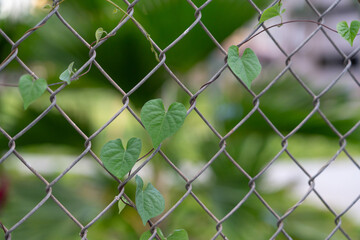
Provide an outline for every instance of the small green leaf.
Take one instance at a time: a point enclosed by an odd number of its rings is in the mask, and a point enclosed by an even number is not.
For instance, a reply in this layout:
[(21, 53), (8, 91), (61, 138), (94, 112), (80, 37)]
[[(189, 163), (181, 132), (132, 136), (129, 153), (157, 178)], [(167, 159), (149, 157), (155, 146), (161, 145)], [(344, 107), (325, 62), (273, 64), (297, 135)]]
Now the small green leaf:
[(189, 239), (186, 230), (182, 229), (178, 229), (176, 230), (175, 230), (172, 234), (167, 237), (167, 240), (187, 240)]
[(45, 79), (41, 79), (41, 78), (34, 81), (32, 77), (28, 74), (21, 76), (19, 82), (19, 90), (24, 102), (24, 109), (26, 110), (30, 104), (40, 97), (42, 96), (42, 95), (45, 91), (47, 87), (47, 83)]
[(71, 80), (71, 74), (68, 70), (67, 68), (59, 77), (59, 79), (68, 83), (69, 84), (71, 83), (70, 78)]
[(45, 4), (43, 7), (43, 9), (47, 10), (52, 8), (53, 7), (49, 4)]
[(74, 62), (71, 62), (68, 67), (59, 77), (59, 79), (68, 83), (69, 85), (71, 82), (71, 76), (73, 73), (73, 66)]
[(74, 62), (71, 62), (69, 65), (67, 70), (71, 73), (73, 73), (73, 68)]
[(184, 105), (176, 102), (170, 105), (167, 113), (165, 111), (162, 99), (155, 99), (149, 101), (145, 103), (141, 110), (141, 119), (152, 140), (154, 148), (157, 148), (163, 140), (175, 134), (177, 130), (181, 127), (185, 120), (187, 111)]
[(249, 48), (245, 49), (245, 50), (242, 57), (240, 59), (239, 54), (238, 47), (234, 45), (229, 47), (228, 53), (228, 57), (227, 62), (230, 68), (234, 74), (244, 82), (246, 86), (250, 89), (252, 81), (260, 74), (261, 70), (261, 65), (255, 53)]
[(345, 21), (339, 22), (337, 25), (337, 30), (340, 36), (342, 37), (349, 42), (351, 46), (353, 46), (353, 42), (359, 31), (360, 27), (360, 21), (354, 20), (356, 21), (352, 21), (349, 29), (347, 22)]
[(144, 191), (143, 188), (143, 182), (141, 178), (137, 175), (135, 178), (136, 182), (136, 207), (144, 225), (145, 225), (148, 220), (156, 216), (157, 216), (163, 212), (165, 208), (165, 201), (163, 197), (159, 191), (149, 183), (145, 189)]
[(95, 33), (96, 40), (96, 44), (99, 42), (101, 38), (104, 33), (107, 34), (107, 32), (103, 30), (104, 29), (100, 27), (100, 28), (97, 29)]
[(106, 143), (101, 150), (100, 157), (104, 165), (108, 171), (120, 179), (126, 175), (132, 168), (135, 164), (140, 155), (141, 149), (142, 144), (140, 139), (136, 138), (131, 138), (127, 144), (126, 151), (124, 148), (121, 139), (112, 140)]
[(118, 211), (119, 215), (125, 207), (127, 205), (121, 200), (118, 201), (118, 205), (119, 213)]
[(265, 10), (262, 14), (258, 24), (259, 25), (267, 20), (271, 19), (272, 18), (277, 16), (281, 16), (281, 14), (285, 12), (285, 9), (281, 10), (282, 4), (283, 3), (278, 3), (280, 4), (275, 4), (275, 5)]
[[(152, 235), (151, 231), (150, 230), (145, 232), (141, 235), (140, 240), (148, 240)], [(157, 230), (157, 234), (160, 238), (162, 240), (166, 240), (166, 239), (163, 234), (160, 228), (156, 228)]]

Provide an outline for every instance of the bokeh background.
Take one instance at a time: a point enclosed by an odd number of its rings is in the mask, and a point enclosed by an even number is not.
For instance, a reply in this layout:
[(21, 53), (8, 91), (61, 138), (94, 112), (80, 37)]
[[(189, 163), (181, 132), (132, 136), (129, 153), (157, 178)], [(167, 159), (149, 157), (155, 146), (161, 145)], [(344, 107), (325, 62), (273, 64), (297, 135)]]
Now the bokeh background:
[[(54, 108), (37, 124), (16, 141), (16, 148), (32, 166), (50, 182), (84, 151), (84, 140)], [(18, 56), (40, 77), (46, 78), (49, 84), (59, 82), (59, 76), (72, 61), (77, 69), (89, 59), (89, 51), (56, 17), (52, 17), (46, 24), (20, 44)], [(58, 104), (88, 137), (110, 119), (122, 106), (122, 96), (96, 68), (92, 67), (90, 72), (68, 86), (56, 96)], [(53, 193), (74, 216), (85, 225), (109, 204), (117, 193), (117, 183), (88, 154), (53, 187)], [(158, 64), (147, 40), (130, 20), (119, 31), (96, 50), (96, 60), (126, 93)], [(193, 94), (215, 74), (223, 64), (225, 57), (198, 24), (177, 44), (166, 53), (166, 63)], [(228, 70), (226, 71), (197, 98), (196, 106), (223, 137), (253, 108), (253, 98)], [(0, 167), (0, 220), (6, 227), (11, 227), (31, 210), (45, 195), (45, 185), (24, 166), (15, 156), (11, 155)], [(162, 149), (172, 162), (191, 179), (207, 163), (219, 149), (219, 139), (196, 113), (190, 113), (179, 133), (164, 142)], [(193, 185), (193, 191), (214, 215), (222, 219), (249, 191), (248, 180), (225, 156), (220, 155)], [(227, 150), (246, 172), (253, 177), (282, 149), (281, 139), (259, 114), (255, 114), (227, 139)], [(260, 99), (260, 107), (282, 134), (289, 134), (313, 109), (313, 99), (288, 71)], [(136, 4), (134, 16), (148, 32), (162, 50), (173, 41), (195, 20), (194, 10), (186, 0), (145, 0)], [(292, 57), (293, 69), (312, 92), (318, 94), (336, 78), (344, 68), (343, 58), (321, 31)], [(202, 10), (202, 21), (220, 44), (226, 49), (231, 45), (239, 43), (253, 31), (257, 21), (258, 14), (248, 1), (214, 0)], [(256, 189), (278, 214), (282, 215), (306, 193), (309, 179), (287, 154), (283, 154), (256, 182)], [(319, 115), (315, 114), (288, 141), (288, 151), (313, 175), (334, 156), (339, 148), (339, 138)], [(13, 60), (0, 74), (0, 126), (12, 137), (22, 130), (50, 104), (48, 92), (24, 111), (18, 88), (4, 85), (17, 84), (19, 77), (26, 72)], [(359, 183), (360, 179), (359, 168), (342, 152), (316, 182), (319, 192), (338, 215), (360, 194)], [(104, 0), (82, 1), (67, 0), (62, 3), (59, 11), (71, 26), (89, 43), (95, 42), (95, 30), (100, 27), (109, 33), (124, 15)], [(12, 240), (79, 239), (80, 230), (56, 204), (49, 200), (33, 215), (12, 233)], [(321, 98), (321, 109), (340, 133), (347, 133), (360, 119), (359, 83), (347, 73)], [(277, 220), (253, 194), (223, 225), (225, 234), (230, 239), (269, 239), (277, 228)], [(335, 217), (313, 193), (284, 222), (286, 231), (295, 239), (325, 239), (335, 227)], [(38, 23), (49, 12), (42, 7), (49, 2), (42, 0), (1, 0), (0, 5), (0, 27), (14, 43), (29, 29)], [(192, 197), (188, 197), (160, 226), (164, 233), (169, 234), (175, 229), (186, 229), (191, 239), (200, 240), (210, 239), (216, 232), (216, 224)], [(106, 214), (89, 229), (89, 239), (137, 239), (146, 230), (135, 210), (127, 206), (120, 215), (114, 205)], [(167, 106), (176, 100), (189, 107), (190, 98), (164, 69), (160, 68), (149, 80), (130, 96), (130, 106), (139, 114), (142, 105), (152, 98), (162, 98)], [(281, 72), (285, 65), (286, 58), (268, 35), (264, 32), (239, 50), (250, 46), (257, 54), (263, 66), (262, 74), (253, 82), (252, 90), (258, 94)], [(147, 182), (151, 182), (165, 197), (167, 211), (186, 191), (184, 181), (160, 156), (156, 156), (140, 173)], [(133, 136), (143, 140), (143, 155), (151, 149), (151, 139), (129, 112), (124, 112), (92, 141), (92, 150), (98, 154), (107, 141), (120, 138), (126, 141)], [(316, 24), (294, 23), (269, 30), (286, 52), (290, 53), (316, 29)], [(324, 12), (335, 2), (340, 2), (325, 18), (324, 24), (335, 29), (338, 21), (359, 19), (359, 3), (354, 0), (335, 1), (318, 0), (311, 2), (319, 12)], [(285, 9), (284, 21), (292, 19), (318, 20), (318, 16), (305, 1), (283, 1)], [(352, 239), (360, 239), (360, 206), (356, 203), (342, 218), (342, 226)], [(346, 138), (346, 149), (359, 164), (360, 154), (360, 128)], [(347, 54), (360, 47), (357, 38), (352, 48), (335, 33), (328, 32), (329, 38)], [(11, 46), (4, 37), (0, 37), (0, 56), (1, 62), (11, 51)], [(360, 79), (358, 52), (353, 56), (351, 70), (356, 79)], [(8, 151), (8, 139), (0, 133), (0, 156)], [(126, 184), (126, 192), (134, 201), (135, 191), (134, 180)], [(261, 10), (269, 6), (269, 0), (253, 1)], [(347, 239), (339, 230), (331, 239)], [(198, 7), (206, 1), (193, 0)], [(276, 18), (266, 24), (279, 23), (280, 19)], [(127, 8), (123, 1), (116, 1), (122, 8)], [(277, 239), (287, 239), (280, 234)]]

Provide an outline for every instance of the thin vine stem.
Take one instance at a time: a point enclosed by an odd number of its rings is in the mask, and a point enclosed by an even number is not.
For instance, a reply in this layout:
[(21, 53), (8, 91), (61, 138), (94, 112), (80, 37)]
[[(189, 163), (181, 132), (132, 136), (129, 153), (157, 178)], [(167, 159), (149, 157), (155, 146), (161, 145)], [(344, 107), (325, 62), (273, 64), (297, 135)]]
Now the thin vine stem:
[[(287, 21), (269, 26), (258, 32), (243, 42), (239, 45), (237, 46), (239, 47), (248, 42), (262, 33), (272, 28), (281, 26), (286, 24), (295, 23), (311, 23), (323, 26), (325, 28), (335, 33), (338, 33), (338, 31), (324, 24), (311, 20), (289, 20), (291, 21)], [(118, 9), (128, 16), (143, 28), (144, 31), (151, 46), (151, 49), (154, 54), (158, 62), (159, 60), (157, 53), (154, 48), (150, 38), (150, 35), (146, 32), (141, 24), (120, 7), (114, 3), (110, 0), (105, 0), (110, 3)], [(16, 84), (0, 83), (0, 86), (14, 87), (18, 87), (18, 85)], [(50, 86), (62, 84), (63, 84), (63, 82), (56, 82), (58, 83), (54, 83), (47, 85)], [(211, 82), (203, 85), (202, 87), (204, 87), (209, 84), (211, 83)], [(11, 55), (11, 54), (7, 57), (8, 59)], [(356, 35), (359, 36), (360, 32)], [(83, 74), (78, 77), (85, 75)]]
[[(272, 28), (281, 26), (286, 24), (293, 23), (297, 23), (301, 22), (306, 23), (313, 23), (319, 25), (320, 25), (333, 32), (338, 33), (338, 31), (324, 24), (311, 20), (289, 20), (291, 21), (287, 21), (276, 24), (270, 26), (265, 28), (259, 32), (253, 35), (248, 39), (245, 41), (241, 43), (241, 45), (246, 44), (244, 43), (248, 42), (260, 34)], [(356, 34), (359, 35), (360, 35), (360, 34)]]
[(112, 5), (117, 9), (124, 13), (125, 15), (131, 19), (137, 24), (141, 27), (145, 34), (147, 39), (150, 44), (151, 51), (153, 52), (157, 61), (160, 62), (160, 60), (158, 56), (158, 54), (155, 49), (153, 45), (151, 40), (150, 35), (141, 24), (135, 18), (131, 16), (124, 10), (119, 6), (117, 4), (110, 0), (105, 0)]

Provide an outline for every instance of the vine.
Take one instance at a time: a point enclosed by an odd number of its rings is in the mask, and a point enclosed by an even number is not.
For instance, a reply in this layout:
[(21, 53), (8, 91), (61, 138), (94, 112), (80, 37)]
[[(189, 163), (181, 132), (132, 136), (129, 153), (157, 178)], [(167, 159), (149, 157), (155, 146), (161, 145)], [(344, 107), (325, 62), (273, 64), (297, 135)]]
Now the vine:
[[(152, 141), (153, 147), (145, 156), (139, 158), (142, 148), (142, 143), (140, 138), (132, 138), (127, 141), (126, 148), (124, 147), (121, 139), (112, 140), (104, 144), (101, 150), (100, 157), (106, 169), (117, 178), (121, 179), (130, 174), (132, 169), (137, 162), (149, 154), (155, 149), (159, 149), (162, 142), (167, 138), (172, 136), (180, 129), (184, 122), (187, 114), (187, 111), (184, 105), (176, 102), (170, 105), (169, 109), (166, 112), (164, 106), (162, 99), (154, 99), (145, 103), (141, 110), (140, 114), (141, 120)], [(144, 225), (152, 218), (161, 214), (165, 208), (165, 199), (157, 189), (150, 183), (144, 188), (144, 183), (140, 176), (135, 175), (136, 191), (135, 199), (136, 206), (131, 205), (125, 198), (121, 197), (118, 202), (119, 214), (127, 205), (135, 207)], [(246, 48), (241, 57), (239, 54), (239, 47), (235, 45), (229, 46), (227, 57), (227, 64), (231, 71), (250, 89), (252, 83), (259, 75), (262, 68), (259, 60), (253, 50)], [(346, 21), (339, 22), (335, 30), (321, 23), (309, 20), (295, 20), (283, 22), (282, 15), (285, 11), (282, 7), (281, 0), (277, 3), (264, 11), (259, 20), (257, 27), (273, 17), (280, 17), (281, 23), (265, 28), (244, 41), (243, 44), (249, 41), (263, 32), (273, 27), (296, 22), (305, 22), (317, 24), (337, 33), (348, 42), (352, 47), (360, 28), (360, 21), (355, 20), (351, 22), (349, 27)], [(35, 80), (31, 75), (27, 74), (20, 77), (18, 87), (24, 103), (24, 109), (41, 97), (48, 87), (46, 80), (41, 78)], [(156, 228), (156, 235), (158, 239), (165, 240), (184, 240), (188, 239), (188, 233), (183, 229), (176, 230), (166, 238), (160, 228)], [(71, 62), (67, 68), (58, 78), (67, 84), (71, 84), (71, 78), (76, 70), (73, 68), (74, 62)], [(110, 0), (105, 0), (130, 18), (143, 29), (142, 25), (119, 6)], [(108, 33), (101, 28), (98, 28), (95, 33), (96, 44), (98, 44), (104, 34), (108, 37)], [(151, 46), (151, 50), (155, 55), (156, 60), (159, 61), (158, 55), (154, 48), (149, 34), (143, 30)], [(154, 234), (149, 230), (141, 235), (140, 240), (148, 239)]]
[[(162, 141), (176, 133), (182, 126), (186, 117), (187, 112), (184, 105), (176, 102), (171, 105), (166, 113), (162, 99), (154, 99), (145, 103), (141, 110), (140, 116), (143, 124), (150, 136), (154, 148), (148, 154), (154, 149), (159, 148)], [(121, 139), (111, 140), (104, 145), (101, 150), (100, 157), (106, 169), (115, 176), (120, 179), (131, 172), (132, 168), (139, 159), (142, 146), (142, 141), (138, 138), (130, 138), (127, 143), (126, 150), (124, 147)], [(159, 191), (150, 183), (144, 188), (144, 183), (140, 176), (135, 175), (136, 189), (136, 196), (135, 194), (136, 209), (144, 225), (152, 218), (161, 214), (165, 208), (165, 200)], [(166, 238), (158, 228), (157, 235), (163, 240), (187, 240), (188, 238), (186, 231), (182, 229), (178, 230)], [(119, 200), (118, 208), (120, 213), (128, 203)], [(143, 234), (140, 239), (148, 239), (152, 234), (149, 230)]]

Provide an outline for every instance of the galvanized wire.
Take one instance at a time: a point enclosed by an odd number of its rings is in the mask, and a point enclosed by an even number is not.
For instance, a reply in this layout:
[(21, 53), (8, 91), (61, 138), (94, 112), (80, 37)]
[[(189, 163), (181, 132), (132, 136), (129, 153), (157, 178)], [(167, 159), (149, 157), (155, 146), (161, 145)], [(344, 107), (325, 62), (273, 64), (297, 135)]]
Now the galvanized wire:
[[(320, 109), (321, 97), (331, 89), (347, 73), (358, 87), (360, 83), (351, 69), (352, 63), (351, 58), (360, 51), (359, 46), (349, 54), (345, 54), (328, 35), (324, 21), (325, 17), (338, 6), (341, 0), (335, 0), (325, 11), (320, 12), (310, 0), (304, 0), (311, 9), (318, 16), (316, 29), (310, 34), (291, 52), (287, 52), (281, 45), (264, 23), (252, 30), (245, 39), (239, 39), (238, 46), (242, 46), (263, 29), (286, 59), (284, 67), (273, 80), (258, 94), (247, 88), (242, 81), (235, 76), (239, 84), (249, 92), (253, 99), (253, 108), (229, 131), (223, 135), (216, 129), (198, 108), (196, 99), (210, 86), (217, 81), (228, 67), (226, 61), (208, 81), (195, 92), (190, 91), (166, 63), (166, 53), (175, 46), (198, 24), (226, 59), (227, 52), (202, 21), (202, 12), (212, 0), (208, 0), (199, 7), (190, 0), (186, 0), (194, 11), (194, 18), (192, 23), (168, 45), (162, 49), (147, 35), (147, 31), (137, 22), (133, 16), (138, 0), (131, 2), (124, 0), (127, 7), (127, 15), (103, 38), (94, 45), (87, 42), (66, 20), (60, 13), (61, 2), (55, 1), (53, 9), (37, 24), (15, 42), (0, 28), (0, 34), (11, 46), (11, 50), (7, 58), (3, 60), (0, 66), (0, 72), (14, 61), (18, 62), (23, 69), (37, 80), (38, 76), (19, 58), (19, 46), (30, 36), (39, 29), (46, 25), (49, 18), (58, 18), (63, 25), (85, 46), (89, 49), (89, 58), (72, 76), (71, 81), (82, 78), (94, 66), (122, 96), (123, 106), (105, 123), (91, 135), (87, 136), (66, 113), (57, 102), (56, 96), (67, 86), (66, 82), (59, 83), (59, 87), (55, 90), (48, 88), (50, 103), (45, 110), (23, 129), (13, 136), (9, 135), (0, 125), (0, 133), (8, 139), (8, 150), (0, 157), (0, 165), (11, 155), (15, 156), (45, 185), (45, 195), (36, 206), (12, 226), (1, 225), (6, 240), (10, 240), (13, 232), (45, 203), (50, 199), (54, 201), (79, 228), (80, 239), (88, 239), (88, 230), (96, 221), (101, 221), (102, 216), (124, 196), (130, 206), (136, 207), (130, 198), (126, 195), (124, 186), (158, 153), (173, 171), (184, 180), (186, 192), (179, 198), (177, 202), (164, 212), (156, 222), (148, 221), (153, 233), (150, 239), (159, 238), (156, 231), (156, 227), (173, 213), (176, 208), (187, 198), (193, 198), (209, 217), (213, 220), (216, 229), (212, 239), (228, 239), (222, 225), (252, 196), (256, 196), (273, 217), (277, 220), (277, 228), (269, 239), (276, 239), (280, 234), (287, 239), (292, 239), (285, 226), (284, 222), (313, 192), (334, 217), (334, 227), (326, 239), (330, 239), (338, 231), (347, 239), (352, 239), (342, 226), (341, 218), (360, 200), (360, 194), (343, 212), (338, 213), (330, 207), (326, 200), (316, 189), (316, 180), (336, 159), (340, 153), (345, 153), (356, 169), (360, 170), (360, 166), (354, 158), (346, 149), (346, 138), (359, 128), (360, 120), (345, 133), (341, 133)], [(92, 151), (92, 140), (97, 136), (122, 114), (127, 111), (132, 115), (134, 120), (143, 125), (136, 113), (129, 105), (131, 95), (135, 92), (162, 66), (171, 78), (190, 98), (190, 106), (187, 113), (199, 116), (219, 141), (219, 149), (190, 180), (159, 147), (154, 151), (122, 182), (110, 173), (106, 169), (96, 153)], [(84, 140), (84, 149), (68, 167), (52, 181), (48, 182), (42, 175), (29, 165), (25, 158), (16, 149), (16, 141), (37, 124), (51, 111), (55, 109)], [(88, 223), (82, 223), (54, 196), (52, 189), (64, 176), (88, 154), (92, 156), (93, 160), (98, 164), (119, 183), (119, 193), (114, 198), (103, 210)], [(113, 79), (96, 60), (96, 49), (117, 33), (129, 21), (133, 22), (146, 40), (151, 42), (151, 44), (158, 53), (159, 61), (133, 88), (126, 92)], [(242, 175), (248, 179), (249, 190), (225, 216), (217, 216), (204, 204), (193, 190), (193, 184), (213, 163), (220, 155), (224, 155)], [(259, 113), (268, 125), (280, 139), (281, 150), (254, 176), (246, 172), (227, 150), (227, 139), (256, 113)], [(260, 104), (262, 96), (286, 73), (290, 73), (298, 83), (312, 99), (313, 108), (299, 124), (285, 136), (261, 109)], [(256, 186), (256, 182), (283, 154), (287, 155), (307, 177), (309, 186), (305, 194), (292, 206), (284, 213), (277, 212), (262, 196)], [(344, 68), (319, 94), (315, 94), (305, 83), (294, 68), (292, 58), (302, 50), (312, 38), (319, 33), (322, 33), (344, 61)], [(310, 174), (288, 149), (288, 139), (299, 131), (315, 113), (321, 117), (333, 133), (339, 137), (339, 150), (314, 174)], [(263, 11), (253, 0), (246, 1), (261, 15)], [(13, 87), (13, 84), (2, 84), (3, 87)], [(269, 7), (279, 2), (274, 1)]]

